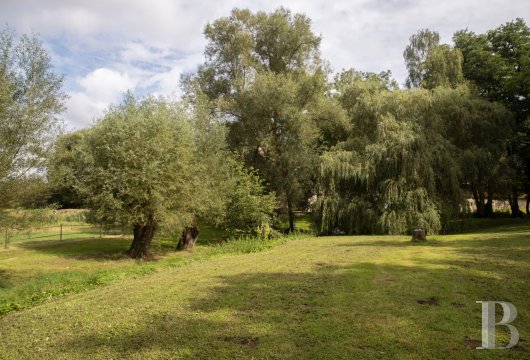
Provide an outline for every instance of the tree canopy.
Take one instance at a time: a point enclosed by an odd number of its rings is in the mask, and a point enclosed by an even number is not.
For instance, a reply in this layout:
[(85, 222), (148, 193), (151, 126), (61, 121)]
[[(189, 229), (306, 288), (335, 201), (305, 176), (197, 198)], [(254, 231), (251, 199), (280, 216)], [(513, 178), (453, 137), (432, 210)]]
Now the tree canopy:
[(405, 49), (403, 55), (408, 72), (408, 76), (405, 83), (408, 88), (421, 87), (424, 79), (426, 70), (425, 67), (425, 63), (431, 50), (435, 47), (439, 45), (440, 38), (438, 32), (427, 29), (421, 29), (416, 34), (412, 35), (409, 39), (410, 42)]
[(311, 194), (314, 184), (319, 144), (335, 140), (344, 113), (336, 110), (331, 99), (325, 95), (328, 88), (326, 77), (328, 71), (322, 64), (319, 51), (320, 37), (313, 33), (310, 19), (300, 14), (293, 14), (287, 9), (281, 8), (271, 13), (259, 12), (253, 13), (248, 10), (235, 9), (229, 17), (218, 19), (204, 29), (207, 42), (205, 53), (207, 61), (199, 67), (196, 75), (184, 80), (189, 93), (199, 91), (216, 102), (219, 110), (228, 120), (230, 147), (242, 156), (248, 166), (256, 168), (268, 188), (279, 196), (283, 209), (289, 216), (289, 231), (294, 230), (295, 224), (294, 210), (304, 204)]
[(58, 115), (64, 110), (65, 93), (60, 90), (64, 79), (53, 71), (50, 58), (36, 35), (23, 35), (19, 37), (9, 29), (0, 30), (0, 194), (4, 197), (9, 195), (9, 185), (14, 180), (43, 168), (46, 159), (53, 144), (53, 140), (62, 128)]
[(206, 62), (198, 68), (196, 79), (199, 83), (201, 91), (214, 100), (222, 96), (228, 97), (241, 91), (248, 83), (252, 81), (256, 73), (265, 72), (283, 73), (290, 72), (307, 71), (318, 68), (320, 64), (320, 56), (319, 52), (320, 38), (311, 31), (311, 20), (302, 14), (292, 14), (290, 10), (281, 8), (271, 13), (259, 12), (253, 13), (247, 9), (234, 9), (230, 16), (221, 18), (206, 26), (204, 32), (207, 42), (205, 50)]
[(483, 34), (476, 34), (468, 30), (463, 30), (454, 34), (454, 41), (457, 48), (462, 52), (464, 61), (462, 66), (464, 77), (469, 80), (475, 85), (482, 96), (488, 100), (502, 103), (506, 108), (510, 110), (515, 121), (512, 127), (514, 131), (508, 146), (508, 170), (511, 174), (511, 191), (508, 197), (514, 214), (519, 214), (518, 197), (521, 190), (530, 191), (530, 64), (530, 29), (522, 19), (516, 19)]
[(58, 204), (62, 207), (67, 208), (78, 208), (84, 205), (84, 200), (77, 187), (80, 172), (82, 171), (81, 167), (83, 154), (83, 143), (88, 132), (85, 130), (80, 130), (61, 135), (56, 139), (53, 151), (48, 161), (46, 175), (51, 193), (48, 201)]
[(445, 97), (445, 92), (389, 90), (387, 82), (375, 76), (363, 77), (352, 77), (347, 72), (338, 78), (336, 96), (341, 104), (347, 109), (351, 123), (351, 130), (346, 140), (337, 144), (321, 157), (317, 210), (320, 229), (323, 233), (409, 233), (413, 227), (421, 227), (430, 232), (438, 232), (442, 226), (442, 220), (457, 213), (463, 202), (463, 195), (460, 188), (458, 168), (454, 158), (454, 145), (444, 137), (444, 126), (433, 105)]
[(91, 128), (87, 138), (85, 156), (83, 160), (82, 188), (95, 212), (97, 220), (104, 223), (119, 224), (132, 226), (134, 230), (134, 239), (129, 252), (132, 257), (148, 256), (148, 247), (159, 225), (170, 217), (173, 212), (178, 212), (183, 221), (190, 220), (187, 208), (187, 197), (193, 190), (189, 180), (192, 176), (191, 155), (193, 142), (191, 126), (177, 107), (152, 98), (137, 101), (129, 95), (120, 106), (109, 109), (106, 115)]
[[(197, 222), (197, 218), (205, 218), (215, 225), (222, 226), (228, 230), (257, 231), (258, 227), (269, 226), (276, 204), (274, 195), (265, 194), (260, 180), (250, 171), (241, 168), (236, 158), (227, 151), (224, 128), (205, 111), (190, 112), (181, 104), (152, 97), (138, 99), (129, 94), (120, 105), (111, 108), (84, 136), (80, 167), (82, 170), (75, 175), (79, 183), (77, 187), (94, 211), (95, 219), (102, 224), (116, 224), (132, 227), (134, 236), (129, 255), (136, 258), (149, 256), (149, 246), (157, 230), (167, 229), (171, 232)], [(243, 210), (245, 214), (235, 214)]]

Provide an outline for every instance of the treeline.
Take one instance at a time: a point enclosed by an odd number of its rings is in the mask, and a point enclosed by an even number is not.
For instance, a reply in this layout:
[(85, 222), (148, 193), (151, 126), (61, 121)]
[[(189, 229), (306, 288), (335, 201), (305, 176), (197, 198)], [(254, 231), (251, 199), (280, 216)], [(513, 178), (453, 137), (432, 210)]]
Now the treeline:
[[(474, 198), (478, 216), (491, 216), (494, 200), (508, 200), (513, 216), (523, 216), (517, 198), (530, 192), (530, 30), (521, 18), (479, 35), (466, 30), (455, 33), (452, 44), (441, 44), (437, 32), (423, 29), (411, 37), (403, 55), (409, 73), (405, 88), (400, 88), (388, 70), (378, 74), (349, 69), (333, 75), (319, 51), (321, 38), (312, 31), (310, 18), (282, 8), (271, 13), (234, 9), (230, 15), (206, 25), (205, 62), (182, 79), (183, 99), (176, 101), (151, 97), (139, 98), (127, 94), (121, 104), (112, 107), (91, 128), (59, 136), (50, 157), (37, 153), (28, 145), (16, 154), (9, 152), (11, 139), (3, 136), (23, 120), (20, 116), (3, 117), (9, 107), (2, 106), (2, 133), (2, 186), (14, 188), (29, 174), (23, 170), (37, 164), (19, 164), (9, 158), (44, 160), (47, 201), (67, 207), (90, 206), (99, 222), (124, 224), (133, 227), (135, 237), (130, 254), (135, 257), (146, 255), (151, 236), (161, 227), (181, 229), (202, 219), (233, 232), (255, 232), (267, 238), (274, 231), (279, 213), (289, 219), (288, 231), (296, 230), (296, 210), (313, 210), (319, 233), (372, 233), (401, 234), (420, 226), (433, 233), (449, 229), (451, 221), (469, 211), (467, 199)], [(50, 122), (60, 109), (42, 101), (30, 109), (34, 112), (44, 105)], [(8, 86), (2, 85), (4, 100), (23, 103)], [(10, 84), (9, 71), (0, 69), (2, 83)], [(60, 104), (61, 92), (53, 94)]]

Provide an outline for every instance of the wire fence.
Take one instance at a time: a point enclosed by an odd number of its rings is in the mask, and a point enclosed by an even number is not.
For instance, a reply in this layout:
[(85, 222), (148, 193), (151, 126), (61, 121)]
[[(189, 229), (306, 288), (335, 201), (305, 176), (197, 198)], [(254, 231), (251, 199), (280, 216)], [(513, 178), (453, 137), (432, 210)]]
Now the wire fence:
[(93, 224), (65, 224), (61, 223), (53, 226), (38, 227), (34, 227), (30, 229), (21, 230), (5, 228), (2, 235), (4, 248), (8, 248), (10, 243), (29, 241), (56, 240), (60, 241), (68, 239), (75, 239), (80, 238), (84, 239), (91, 238), (102, 238), (109, 235), (116, 236), (120, 236), (129, 235), (130, 231), (123, 227), (106, 227)]

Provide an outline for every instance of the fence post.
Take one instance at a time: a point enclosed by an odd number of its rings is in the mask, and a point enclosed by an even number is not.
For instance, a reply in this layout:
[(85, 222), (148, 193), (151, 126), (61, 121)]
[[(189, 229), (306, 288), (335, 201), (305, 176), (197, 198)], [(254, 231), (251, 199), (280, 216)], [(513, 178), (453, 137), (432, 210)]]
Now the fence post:
[(61, 222), (60, 227), (60, 241), (64, 240), (63, 239), (63, 226)]

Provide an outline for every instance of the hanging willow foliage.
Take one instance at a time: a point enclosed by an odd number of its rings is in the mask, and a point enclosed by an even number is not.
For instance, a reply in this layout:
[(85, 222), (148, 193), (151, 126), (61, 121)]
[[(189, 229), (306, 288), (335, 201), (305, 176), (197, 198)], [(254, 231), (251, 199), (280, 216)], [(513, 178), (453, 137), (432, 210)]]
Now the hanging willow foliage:
[(457, 149), (444, 135), (444, 117), (436, 115), (441, 108), (435, 105), (448, 93), (418, 89), (414, 91), (389, 90), (382, 80), (374, 77), (365, 79), (358, 78), (347, 82), (340, 80), (336, 82), (337, 97), (348, 113), (352, 126), (347, 140), (338, 144), (321, 157), (320, 173), (316, 213), (321, 232), (327, 234), (336, 232), (349, 234), (370, 233), (401, 234), (410, 232), (415, 227), (425, 228), (428, 233), (439, 233), (445, 220), (459, 212), (463, 203), (463, 194), (460, 188), (458, 164), (455, 160)]

